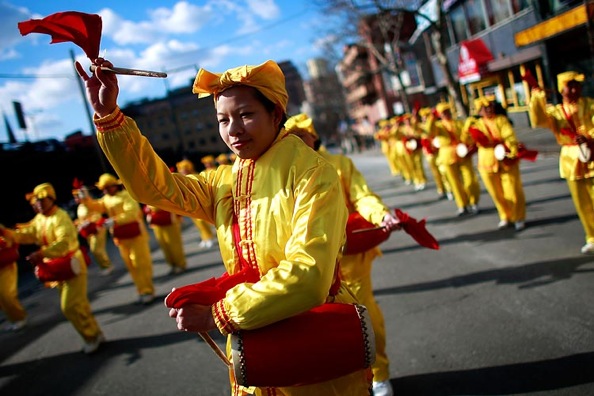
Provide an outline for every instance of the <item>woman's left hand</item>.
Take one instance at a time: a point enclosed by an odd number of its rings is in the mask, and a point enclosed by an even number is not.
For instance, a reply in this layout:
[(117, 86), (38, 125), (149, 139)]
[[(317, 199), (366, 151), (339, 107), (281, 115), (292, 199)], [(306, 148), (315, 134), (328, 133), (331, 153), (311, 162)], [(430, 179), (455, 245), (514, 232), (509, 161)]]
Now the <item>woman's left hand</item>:
[(175, 319), (177, 324), (177, 328), (182, 331), (199, 332), (207, 332), (217, 328), (214, 321), (211, 311), (211, 307), (197, 304), (189, 304), (180, 309), (172, 308), (170, 309), (169, 314), (170, 317)]

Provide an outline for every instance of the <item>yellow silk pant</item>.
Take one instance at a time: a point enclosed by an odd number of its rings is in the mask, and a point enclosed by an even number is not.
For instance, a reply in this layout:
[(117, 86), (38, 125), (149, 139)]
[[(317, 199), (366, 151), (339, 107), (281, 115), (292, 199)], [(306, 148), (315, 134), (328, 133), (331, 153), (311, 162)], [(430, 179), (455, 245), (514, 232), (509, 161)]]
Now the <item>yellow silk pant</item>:
[(422, 155), (421, 150), (417, 150), (408, 154), (409, 160), (411, 165), (413, 182), (415, 185), (426, 184), (427, 181), (423, 165), (423, 159)]
[(13, 323), (24, 320), (27, 315), (18, 298), (18, 268), (16, 262), (0, 268), (0, 309), (5, 313), (8, 320)]
[(568, 187), (571, 194), (574, 205), (585, 232), (586, 243), (594, 243), (594, 178), (585, 178), (587, 179), (573, 180), (567, 180)]
[(392, 153), (393, 149), (388, 142), (384, 141), (380, 141), (381, 152), (383, 153), (387, 160), (390, 170), (392, 176), (396, 176), (396, 175), (400, 174), (400, 171), (396, 164), (393, 160), (392, 157)]
[(413, 177), (412, 162), (409, 157), (403, 142), (397, 141), (392, 152), (392, 159), (394, 162), (396, 167), (399, 169), (402, 176), (405, 181), (412, 182)]
[(441, 195), (448, 191), (446, 188), (445, 179), (437, 164), (437, 156), (433, 154), (425, 154), (425, 158), (429, 166), (431, 172), (433, 176), (438, 194)]
[(95, 340), (101, 332), (98, 324), (92, 312), (87, 293), (87, 273), (84, 269), (83, 272), (71, 279), (63, 282), (59, 282), (58, 287), (60, 294), (61, 309), (64, 315), (71, 323), (76, 330), (87, 343)]
[(525, 220), (526, 208), (525, 197), (520, 172), (519, 163), (517, 162), (504, 169), (500, 168), (499, 172), (495, 173), (480, 170), (481, 178), (497, 209), (500, 220), (514, 222)]
[(106, 248), (107, 233), (107, 229), (103, 227), (98, 227), (98, 233), (91, 235), (89, 235), (87, 239), (89, 246), (90, 251), (100, 267), (104, 269), (112, 266), (112, 263), (107, 253)]
[(346, 255), (342, 257), (340, 265), (341, 271), (341, 278), (355, 296), (360, 304), (364, 305), (367, 308), (375, 335), (376, 345), (376, 360), (372, 367), (373, 377), (373, 381), (385, 381), (390, 379), (389, 366), (389, 360), (386, 351), (386, 335), (385, 324), (383, 314), (373, 295), (373, 288), (371, 278), (372, 262), (376, 257), (381, 255), (381, 251), (377, 247), (362, 253), (353, 255)]
[(138, 295), (155, 294), (155, 289), (153, 283), (153, 266), (148, 236), (145, 232), (139, 236), (128, 239), (116, 239), (115, 242), (118, 247), (121, 256), (128, 270), (137, 289)]
[(464, 189), (468, 197), (468, 201), (470, 205), (478, 205), (480, 198), (480, 186), (478, 178), (476, 174), (472, 160), (472, 157), (462, 159), (459, 163), (459, 168), (463, 183)]
[(214, 234), (211, 226), (210, 223), (200, 219), (192, 218), (193, 223), (194, 223), (198, 230), (202, 241), (206, 241), (210, 240), (214, 238)]
[(184, 269), (186, 268), (186, 258), (184, 252), (181, 228), (181, 223), (176, 222), (169, 225), (161, 226), (157, 225), (151, 226), (153, 230), (156, 239), (160, 247), (164, 254), (165, 259), (171, 267), (178, 267)]
[(457, 207), (459, 208), (463, 208), (469, 205), (478, 205), (480, 194), (480, 187), (473, 166), (471, 158), (465, 158), (456, 163), (442, 165), (443, 168)]

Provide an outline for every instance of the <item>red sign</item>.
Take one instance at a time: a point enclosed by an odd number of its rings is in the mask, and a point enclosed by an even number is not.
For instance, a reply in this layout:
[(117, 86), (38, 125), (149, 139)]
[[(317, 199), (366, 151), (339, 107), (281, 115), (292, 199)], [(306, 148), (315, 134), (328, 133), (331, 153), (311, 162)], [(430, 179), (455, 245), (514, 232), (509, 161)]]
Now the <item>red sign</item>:
[(485, 69), (488, 62), (494, 59), (490, 51), (481, 39), (476, 39), (460, 43), (460, 52), (458, 68), (458, 75), (460, 84), (466, 84), (472, 82), (479, 81)]

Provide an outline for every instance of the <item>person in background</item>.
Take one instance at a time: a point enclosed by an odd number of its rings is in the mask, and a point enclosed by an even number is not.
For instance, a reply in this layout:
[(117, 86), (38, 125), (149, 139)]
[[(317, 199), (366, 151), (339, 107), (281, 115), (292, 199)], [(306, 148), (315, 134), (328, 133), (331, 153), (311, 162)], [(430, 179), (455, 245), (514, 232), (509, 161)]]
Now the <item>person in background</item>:
[(18, 245), (3, 237), (0, 237), (0, 309), (5, 313), (8, 323), (1, 329), (5, 331), (15, 332), (20, 330), (26, 326), (27, 322), (27, 312), (23, 307), (18, 297), (18, 268), (17, 264), (18, 254)]
[(229, 158), (227, 154), (223, 153), (221, 153), (215, 159), (218, 166), (223, 165), (230, 165), (231, 163)]
[(438, 154), (439, 149), (432, 144), (433, 139), (429, 130), (428, 125), (432, 112), (431, 108), (426, 107), (419, 109), (418, 114), (419, 119), (417, 122), (422, 132), (420, 141), (422, 148), (423, 155), (429, 167), (433, 177), (439, 199), (444, 199), (448, 197), (448, 194), (451, 194), (451, 190), (448, 184), (445, 174), (439, 166), (437, 162)]
[(77, 216), (74, 222), (78, 229), (81, 236), (87, 240), (90, 251), (101, 269), (101, 274), (106, 276), (111, 274), (114, 270), (114, 266), (106, 250), (107, 236), (107, 229), (99, 225), (102, 220), (102, 212), (90, 210), (84, 202), (85, 198), (90, 198), (89, 189), (85, 186), (79, 186), (71, 191), (77, 206), (76, 212)]
[(389, 119), (379, 120), (377, 129), (374, 135), (374, 139), (380, 142), (380, 149), (383, 154), (387, 160), (391, 175), (396, 176), (400, 175), (400, 171), (394, 158), (392, 152), (394, 147), (390, 143), (390, 135), (391, 123)]
[[(190, 217), (199, 232), (201, 240), (199, 244), (199, 248), (204, 249), (209, 249), (213, 247), (216, 239), (210, 224), (202, 219)], [(195, 175), (197, 174), (195, 170), (194, 165), (189, 159), (185, 159), (176, 163), (176, 168), (178, 172), (184, 175)], [(207, 156), (202, 158), (202, 163), (205, 164), (205, 171), (216, 169), (216, 168), (213, 156)]]
[(82, 200), (89, 209), (107, 214), (108, 218), (103, 224), (111, 230), (113, 241), (118, 248), (122, 259), (126, 266), (136, 287), (138, 296), (136, 302), (140, 304), (147, 305), (153, 302), (155, 297), (155, 290), (153, 282), (153, 266), (149, 241), (149, 235), (145, 225), (143, 213), (139, 203), (131, 197), (129, 193), (123, 187), (120, 181), (113, 175), (109, 173), (104, 173), (99, 178), (96, 187), (103, 192), (103, 197), (98, 199), (86, 198)]
[(533, 87), (530, 101), (529, 112), (532, 125), (550, 129), (561, 147), (559, 162), (560, 177), (566, 180), (577, 213), (585, 233), (585, 243), (580, 250), (582, 254), (594, 254), (594, 159), (591, 154), (594, 150), (594, 98), (582, 97), (582, 86), (585, 76), (574, 71), (567, 71), (557, 75), (558, 89), (562, 97), (562, 103), (557, 105), (547, 105), (545, 91), (537, 86)]
[(457, 215), (461, 216), (467, 213), (474, 214), (479, 214), (478, 204), (480, 197), (480, 187), (478, 178), (475, 172), (472, 157), (468, 152), (462, 158), (459, 154), (458, 149), (459, 145), (464, 144), (466, 148), (473, 143), (466, 134), (466, 141), (462, 140), (464, 121), (453, 119), (450, 105), (446, 103), (439, 103), (436, 107), (436, 114), (430, 116), (427, 126), (434, 142), (440, 148), (437, 157), (437, 163), (444, 171), (457, 208)]
[[(461, 139), (465, 141), (470, 138), (467, 134), (471, 135), (478, 148), (478, 170), (484, 185), (496, 206), (499, 218), (498, 229), (504, 229), (513, 224), (517, 232), (525, 229), (526, 204), (520, 171), (518, 152), (518, 141), (513, 127), (506, 116), (495, 114), (495, 97), (480, 97), (474, 100), (474, 107), (480, 118), (469, 117), (464, 127), (464, 132)], [(498, 145), (502, 145), (507, 152), (504, 156), (498, 159), (495, 152)]]
[[(241, 330), (257, 329), (307, 311), (328, 301), (350, 303), (357, 302), (345, 285), (339, 283), (336, 272), (345, 235), (347, 212), (345, 205), (336, 200), (342, 194), (337, 172), (328, 162), (316, 155), (296, 137), (289, 135), (283, 128), (288, 100), (283, 72), (273, 60), (256, 66), (247, 65), (228, 70), (220, 74), (199, 70), (192, 89), (199, 97), (213, 95), (221, 138), (238, 157), (233, 166), (221, 166), (214, 170), (189, 176), (169, 172), (167, 166), (157, 155), (146, 138), (142, 136), (133, 120), (123, 115), (117, 104), (117, 76), (103, 71), (102, 66), (111, 67), (111, 63), (98, 58), (95, 63), (98, 67), (91, 77), (77, 61), (76, 68), (86, 85), (89, 100), (94, 109), (99, 144), (131, 193), (139, 200), (185, 216), (202, 218), (216, 225), (222, 260), (230, 276), (236, 274), (243, 268), (256, 270), (260, 278), (254, 282), (239, 284), (226, 291), (225, 297), (210, 306), (191, 304), (179, 309), (172, 308), (169, 313), (181, 331), (206, 332), (216, 329), (225, 336)], [(244, 388), (235, 383), (233, 371), (229, 375), (233, 395), (309, 395), (344, 396), (369, 394), (371, 382), (369, 369), (361, 369), (334, 379), (300, 386)]]
[[(350, 213), (357, 211), (367, 220), (379, 226), (385, 227), (386, 232), (400, 229), (399, 222), (377, 195), (369, 188), (363, 176), (355, 166), (351, 159), (341, 154), (332, 154), (319, 149), (321, 142), (313, 124), (313, 120), (305, 114), (301, 113), (288, 119), (285, 125), (287, 132), (295, 135), (334, 166), (339, 176), (345, 201)], [(393, 396), (393, 390), (390, 382), (389, 361), (386, 351), (386, 334), (383, 314), (373, 295), (373, 289), (371, 277), (372, 263), (375, 258), (381, 256), (381, 250), (376, 246), (362, 253), (343, 255), (340, 264), (340, 272), (341, 278), (355, 295), (360, 303), (366, 306), (369, 312), (376, 340), (376, 361), (372, 367), (373, 377), (373, 396)]]
[(181, 217), (174, 214), (151, 205), (145, 205), (144, 210), (147, 222), (153, 231), (156, 239), (160, 247), (164, 254), (165, 259), (170, 268), (169, 275), (177, 275), (186, 271), (187, 265), (182, 235), (182, 230)]
[(422, 150), (421, 139), (423, 131), (422, 131), (417, 113), (411, 114), (407, 113), (400, 117), (401, 123), (399, 127), (404, 148), (403, 154), (406, 162), (411, 170), (411, 176), (415, 191), (421, 191), (425, 189), (427, 181), (425, 171), (424, 171)]
[(60, 258), (69, 258), (78, 262), (78, 274), (73, 274), (68, 280), (55, 280), (46, 282), (46, 286), (58, 289), (60, 296), (60, 304), (62, 312), (66, 318), (84, 340), (82, 351), (86, 354), (94, 353), (105, 340), (104, 336), (92, 312), (87, 293), (87, 269), (84, 256), (80, 249), (76, 227), (66, 211), (57, 206), (56, 201), (57, 197), (53, 185), (49, 183), (44, 183), (36, 186), (32, 192), (27, 194), (25, 198), (29, 201), (36, 213), (35, 217), (28, 224), (13, 230), (0, 226), (0, 236), (13, 243), (38, 245), (39, 249), (30, 254), (27, 258), (34, 266), (45, 265), (49, 259)]

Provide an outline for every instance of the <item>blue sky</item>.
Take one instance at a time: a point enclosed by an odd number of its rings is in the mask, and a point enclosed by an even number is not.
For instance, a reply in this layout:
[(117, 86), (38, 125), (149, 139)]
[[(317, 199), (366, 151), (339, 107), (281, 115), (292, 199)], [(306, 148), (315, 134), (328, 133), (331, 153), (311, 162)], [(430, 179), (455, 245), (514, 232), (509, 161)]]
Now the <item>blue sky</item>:
[[(60, 139), (78, 129), (89, 135), (90, 127), (70, 56), (70, 49), (84, 66), (91, 64), (80, 48), (71, 43), (50, 44), (50, 35), (33, 33), (24, 37), (18, 32), (17, 23), (31, 19), (39, 19), (56, 12), (77, 11), (101, 15), (103, 23), (100, 55), (113, 62), (115, 66), (168, 72), (168, 79), (120, 76), (120, 105), (143, 98), (163, 97), (167, 89), (187, 85), (194, 77), (199, 66), (216, 73), (242, 64), (258, 64), (268, 59), (277, 61), (292, 60), (305, 75), (307, 60), (322, 55), (320, 47), (316, 44), (324, 19), (308, 0), (214, 0), (168, 1), (145, 0), (138, 2), (104, 0), (100, 2), (55, 0), (49, 1), (30, 0), (0, 1), (0, 111), (6, 115), (18, 140)], [(12, 101), (20, 101), (23, 105), (28, 125), (27, 131), (19, 128), (13, 110)], [(3, 123), (0, 119), (0, 142), (9, 141)]]

